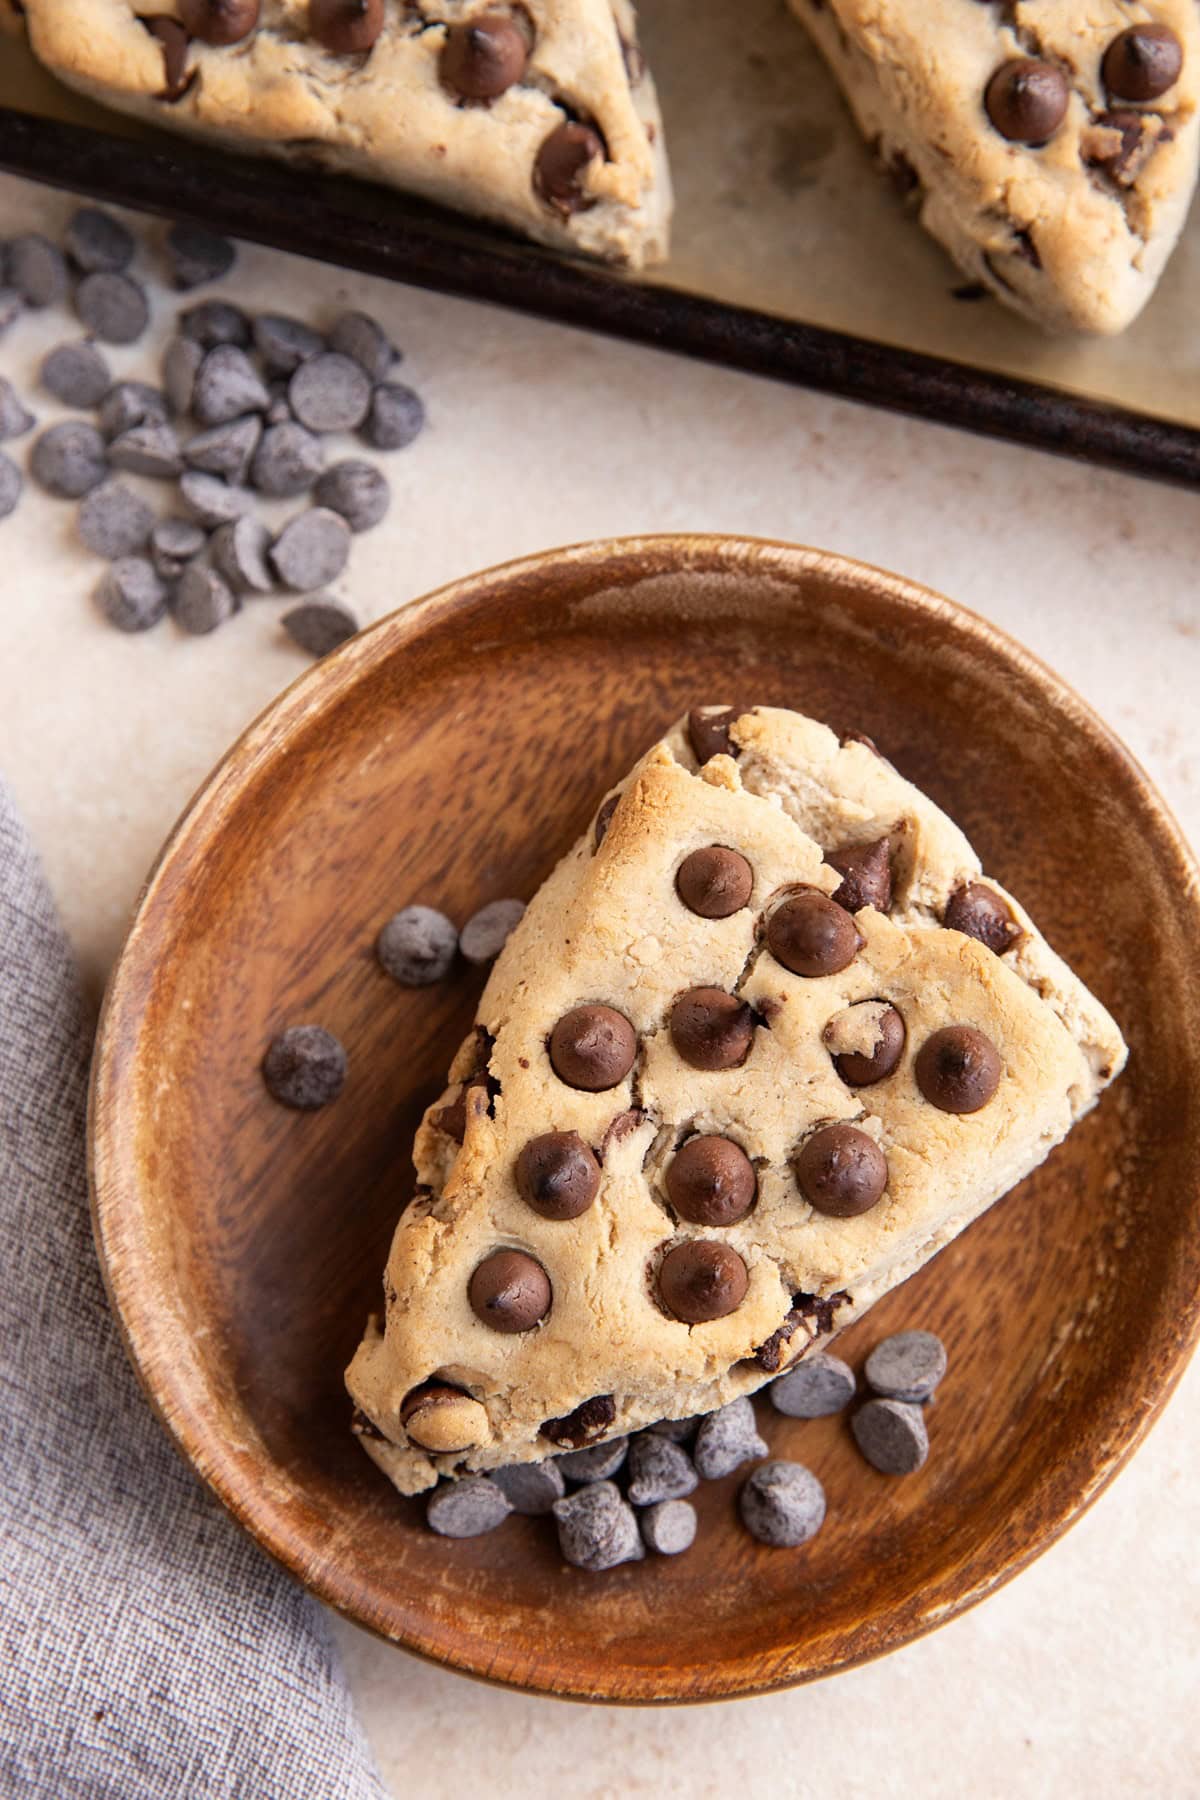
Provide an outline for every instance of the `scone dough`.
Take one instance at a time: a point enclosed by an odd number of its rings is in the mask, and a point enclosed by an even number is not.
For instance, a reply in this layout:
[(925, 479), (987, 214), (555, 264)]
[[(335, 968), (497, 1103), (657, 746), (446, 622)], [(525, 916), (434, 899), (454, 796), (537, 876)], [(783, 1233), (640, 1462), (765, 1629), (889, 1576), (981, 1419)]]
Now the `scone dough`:
[[(1083, 8), (1074, 0), (941, 0), (789, 0), (835, 73), (866, 140), (918, 205), (921, 221), (967, 274), (1017, 310), (1048, 327), (1111, 334), (1127, 326), (1150, 298), (1178, 237), (1195, 187), (1200, 143), (1196, 96), (1200, 87), (1200, 18), (1193, 0), (1153, 0), (1153, 5), (1101, 0)], [(1040, 57), (1063, 71), (1071, 87), (1065, 121), (1041, 148), (1008, 141), (992, 126), (983, 102), (989, 79), (1006, 60)], [(1107, 95), (1101, 70), (1106, 49), (1129, 26), (1151, 22), (1171, 28), (1184, 51), (1180, 78), (1158, 99), (1138, 104)], [(1142, 120), (1141, 138), (1116, 174), (1106, 162), (1121, 145), (1110, 121), (1115, 110)]]
[[(484, 215), (545, 243), (636, 268), (665, 256), (671, 190), (654, 87), (637, 46), (635, 15), (626, 0), (522, 0), (535, 35), (528, 65), (519, 82), (489, 104), (460, 102), (441, 85), (437, 66), (447, 27), (486, 11), (485, 0), (433, 0), (387, 5), (382, 33), (368, 55), (333, 56), (308, 33), (308, 0), (262, 0), (259, 28), (242, 43), (222, 48), (193, 39), (188, 48), (189, 87), (179, 99), (165, 99), (163, 50), (139, 16), (178, 17), (177, 0), (25, 0), (33, 52), (61, 79), (97, 99), (165, 127), (179, 129), (239, 149), (265, 149), (395, 185), (447, 206)], [(601, 132), (608, 156), (588, 166), (581, 210), (566, 212), (545, 201), (535, 189), (533, 171), (541, 144), (568, 119), (583, 119)]]
[[(418, 1492), (446, 1474), (541, 1458), (561, 1447), (542, 1427), (598, 1399), (605, 1435), (712, 1409), (754, 1388), (907, 1277), (1046, 1156), (1120, 1069), (1126, 1053), (1117, 1027), (1007, 895), (1018, 935), (1002, 956), (941, 923), (949, 897), (980, 874), (971, 846), (946, 816), (863, 742), (840, 743), (826, 727), (792, 712), (757, 707), (733, 719), (728, 753), (699, 765), (682, 725), (653, 748), (624, 783), (598, 849), (589, 830), (544, 883), (498, 960), (444, 1097), (427, 1113), (415, 1140), (419, 1193), (400, 1218), (385, 1275), (386, 1319), (373, 1319), (346, 1376), (364, 1446), (402, 1491)], [(865, 944), (843, 972), (810, 979), (789, 972), (763, 942), (763, 916), (797, 883), (833, 893), (842, 879), (822, 854), (887, 836), (894, 898), (888, 915), (867, 907), (855, 916)], [(853, 1123), (885, 1150), (889, 1184), (879, 1205), (855, 1218), (819, 1215), (801, 1197), (789, 1158), (810, 1131), (836, 1120)], [(759, 1196), (753, 1210), (724, 1230), (686, 1225), (671, 1213), (663, 1176), (680, 1143), (697, 1132), (727, 1135), (756, 1163)], [(688, 1327), (657, 1302), (654, 1276), (666, 1248), (693, 1237), (717, 1237), (738, 1251), (749, 1275), (745, 1298), (728, 1316)], [(598, 1001), (622, 1011), (639, 1034), (633, 1072), (616, 1088), (592, 1094), (565, 1086), (552, 1069), (546, 1040), (571, 1007)], [(995, 1098), (971, 1116), (941, 1112), (922, 1096), (912, 1066), (924, 1040), (947, 1024), (970, 1024), (990, 1036), (1004, 1064)], [(518, 1194), (513, 1164), (526, 1141), (548, 1131), (576, 1131), (601, 1157), (601, 1186), (590, 1208), (569, 1221), (543, 1219)], [(760, 1022), (743, 1067), (702, 1073), (680, 1060), (665, 1025), (674, 999), (692, 986), (719, 986), (748, 1000)], [(531, 1253), (549, 1274), (554, 1302), (541, 1325), (514, 1336), (492, 1330), (471, 1311), (467, 1284), (482, 1259), (501, 1246)], [(486, 1412), (486, 1425), (470, 1448), (433, 1455), (410, 1438), (400, 1417), (406, 1396), (433, 1378), (467, 1391)], [(710, 844), (736, 848), (754, 870), (749, 904), (728, 918), (704, 919), (683, 906), (674, 883), (683, 858)], [(831, 1051), (873, 1048), (878, 1008), (864, 1007), (862, 1031), (845, 1025), (844, 1009), (883, 998), (901, 1010), (908, 1036), (898, 1068), (877, 1086), (850, 1088), (836, 1072)], [(462, 1145), (446, 1127), (445, 1108), (461, 1098)]]

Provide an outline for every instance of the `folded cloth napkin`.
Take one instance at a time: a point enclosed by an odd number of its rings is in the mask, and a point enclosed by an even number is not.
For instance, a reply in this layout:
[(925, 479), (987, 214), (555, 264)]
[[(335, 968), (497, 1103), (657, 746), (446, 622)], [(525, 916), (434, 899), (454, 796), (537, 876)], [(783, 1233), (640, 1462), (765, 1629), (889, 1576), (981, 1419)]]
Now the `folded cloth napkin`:
[(90, 1234), (84, 1168), (85, 1091), (90, 1032), (69, 949), (28, 839), (0, 783), (0, 1795), (84, 1800), (382, 1800), (383, 1790), (353, 1710), (323, 1613), (230, 1520), (177, 1456), (155, 1422), (125, 1359), (102, 1289)]

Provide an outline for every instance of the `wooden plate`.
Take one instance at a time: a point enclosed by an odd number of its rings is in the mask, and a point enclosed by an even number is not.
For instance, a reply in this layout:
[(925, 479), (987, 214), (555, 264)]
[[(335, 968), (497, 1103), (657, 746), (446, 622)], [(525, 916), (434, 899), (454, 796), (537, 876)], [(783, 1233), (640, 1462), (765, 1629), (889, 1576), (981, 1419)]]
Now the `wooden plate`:
[[(553, 552), (460, 582), (382, 622), (300, 680), (241, 739), (189, 809), (150, 878), (105, 1006), (91, 1098), (94, 1210), (101, 1255), (134, 1363), (181, 1450), (251, 1532), (327, 1602), (401, 1645), (476, 1675), (558, 1695), (611, 1700), (696, 1700), (760, 1691), (824, 1674), (900, 1645), (982, 1597), (1049, 1544), (1102, 1489), (1161, 1408), (1198, 1334), (1200, 1262), (1197, 1165), (1187, 1123), (1200, 1108), (1200, 909), (1195, 866), (1151, 785), (1093, 714), (1047, 670), (982, 621), (901, 579), (813, 550), (716, 537), (655, 537)], [(394, 908), (420, 898), (462, 919), (488, 898), (531, 894), (617, 775), (690, 702), (731, 699), (795, 705), (842, 729), (861, 728), (962, 823), (993, 873), (1022, 897), (1060, 950), (1114, 1010), (1132, 1045), (1129, 1071), (1045, 1167), (841, 1340), (854, 1363), (888, 1330), (920, 1324), (946, 1338), (952, 1370), (931, 1413), (929, 1463), (905, 1481), (878, 1476), (857, 1457), (844, 1422), (762, 1419), (774, 1452), (808, 1461), (826, 1485), (830, 1515), (821, 1536), (799, 1553), (758, 1548), (735, 1521), (736, 1477), (704, 1488), (694, 1552), (589, 1577), (560, 1565), (546, 1521), (512, 1519), (492, 1537), (447, 1543), (424, 1530), (419, 1503), (398, 1499), (352, 1439), (341, 1375), (378, 1288), (390, 1232), (409, 1188), (411, 1134), (473, 1012), (479, 977), (404, 992), (376, 967), (372, 939)], [(322, 1021), (348, 1045), (352, 1075), (338, 1104), (311, 1116), (286, 1112), (265, 1095), (258, 1062), (273, 1032), (301, 1021)]]

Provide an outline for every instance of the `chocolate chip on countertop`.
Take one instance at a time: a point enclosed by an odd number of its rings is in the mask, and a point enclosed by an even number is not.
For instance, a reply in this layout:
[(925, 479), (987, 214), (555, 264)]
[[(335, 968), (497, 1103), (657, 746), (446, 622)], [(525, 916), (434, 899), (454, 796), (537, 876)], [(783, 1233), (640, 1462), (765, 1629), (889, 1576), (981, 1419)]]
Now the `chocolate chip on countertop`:
[(811, 887), (789, 897), (771, 913), (767, 923), (766, 940), (772, 955), (789, 971), (807, 978), (819, 978), (838, 973), (848, 967), (865, 941), (849, 912), (819, 890)]
[(425, 905), (413, 904), (398, 911), (383, 925), (376, 942), (376, 955), (385, 972), (402, 986), (423, 987), (443, 979), (452, 966), (458, 945), (458, 934), (451, 920), (439, 911)]
[(59, 345), (47, 353), (40, 367), (39, 380), (42, 387), (62, 403), (80, 410), (93, 410), (101, 404), (111, 387), (111, 375), (104, 357), (90, 342), (79, 342)]
[(677, 1215), (689, 1223), (713, 1227), (726, 1227), (740, 1220), (754, 1205), (758, 1182), (753, 1165), (741, 1147), (726, 1137), (705, 1133), (691, 1138), (678, 1150), (665, 1172), (666, 1193)]
[(256, 448), (249, 479), (259, 493), (271, 497), (294, 497), (311, 490), (323, 467), (324, 453), (319, 439), (297, 422), (290, 420), (267, 428)]
[(447, 29), (439, 59), (439, 77), (446, 89), (464, 99), (478, 102), (494, 100), (522, 79), (528, 59), (529, 47), (525, 34), (511, 14), (490, 10)]
[(698, 762), (703, 765), (714, 756), (720, 754), (737, 756), (737, 749), (731, 743), (729, 732), (733, 720), (737, 714), (735, 708), (707, 706), (691, 709), (687, 716), (687, 727), (690, 744)]
[(115, 561), (98, 584), (95, 597), (100, 610), (108, 621), (122, 631), (132, 633), (148, 629), (157, 623), (166, 611), (167, 590), (149, 561), (136, 557), (123, 557)]
[(138, 495), (116, 481), (106, 481), (89, 493), (80, 504), (77, 521), (80, 538), (88, 549), (109, 562), (141, 552), (148, 543), (155, 521), (154, 510)]
[(916, 1056), (914, 1070), (918, 1086), (925, 1099), (940, 1110), (956, 1114), (972, 1114), (993, 1099), (1004, 1068), (995, 1046), (984, 1033), (965, 1025), (943, 1027), (927, 1038)]
[(460, 933), (460, 947), (465, 958), (473, 964), (483, 965), (494, 960), (523, 916), (526, 909), (524, 902), (518, 899), (500, 899), (487, 904), (470, 917)]
[(215, 46), (229, 46), (243, 41), (258, 25), (261, 0), (179, 0), (179, 11), (182, 24), (192, 37)]
[(262, 594), (271, 593), (275, 584), (267, 559), (272, 535), (261, 521), (247, 513), (217, 527), (212, 536), (212, 561), (219, 574), (235, 591)]
[(947, 1357), (944, 1345), (934, 1333), (918, 1330), (910, 1330), (890, 1336), (879, 1343), (867, 1358), (864, 1373), (869, 1386), (880, 1396), (907, 1402), (924, 1402), (930, 1398), (946, 1373)]
[(269, 403), (269, 396), (263, 382), (244, 351), (235, 344), (220, 344), (207, 353), (197, 373), (192, 396), (192, 412), (199, 424), (209, 426), (227, 423), (249, 413), (263, 411)]
[(590, 1572), (601, 1572), (626, 1562), (640, 1560), (645, 1554), (635, 1514), (612, 1482), (594, 1483), (555, 1503), (553, 1508), (561, 1554), (568, 1563)]
[(515, 1177), (518, 1190), (526, 1204), (543, 1218), (564, 1221), (578, 1217), (592, 1205), (599, 1188), (602, 1173), (595, 1154), (577, 1133), (572, 1131), (556, 1131), (539, 1135), (527, 1141), (516, 1158)]
[(181, 221), (172, 224), (166, 235), (165, 246), (175, 288), (185, 291), (222, 278), (232, 269), (236, 255), (235, 247), (227, 240), (201, 226)]
[(58, 303), (65, 297), (68, 286), (68, 272), (65, 259), (58, 247), (38, 233), (20, 235), (9, 242), (7, 284), (17, 292), (26, 307), (40, 309)]
[(85, 273), (100, 272), (123, 273), (133, 260), (136, 240), (124, 224), (105, 211), (91, 207), (83, 207), (76, 211), (68, 222), (64, 236), (66, 250), (75, 266)]
[(677, 1555), (689, 1549), (695, 1540), (698, 1522), (695, 1508), (689, 1501), (680, 1499), (665, 1501), (646, 1508), (637, 1516), (643, 1539), (649, 1549), (660, 1555)]
[(129, 275), (99, 271), (85, 276), (76, 287), (74, 301), (76, 313), (88, 331), (105, 342), (117, 345), (131, 344), (142, 336), (149, 322), (149, 306), (144, 288)]
[(205, 351), (228, 345), (241, 349), (249, 349), (253, 335), (251, 320), (241, 308), (226, 300), (210, 299), (198, 303), (180, 313), (177, 322), (180, 335), (188, 341), (197, 343)]
[(172, 591), (169, 602), (170, 611), (177, 624), (190, 635), (208, 635), (237, 612), (239, 603), (232, 590), (216, 571), (199, 563), (192, 563), (185, 567)]
[(308, 24), (311, 35), (332, 55), (364, 54), (372, 49), (382, 30), (384, 21), (384, 0), (309, 0)]
[(691, 1460), (684, 1448), (660, 1434), (643, 1433), (634, 1437), (629, 1443), (627, 1492), (630, 1504), (641, 1507), (684, 1498), (696, 1489), (699, 1479)]
[(614, 1009), (604, 1005), (580, 1005), (559, 1018), (549, 1039), (549, 1057), (555, 1072), (568, 1086), (588, 1092), (604, 1091), (618, 1085), (632, 1069), (637, 1054), (637, 1035), (628, 1019)]
[(363, 368), (351, 358), (334, 351), (324, 351), (299, 366), (291, 378), (288, 390), (289, 403), (297, 421), (315, 433), (327, 433), (354, 430), (365, 421), (372, 402), (371, 383)]
[(174, 480), (183, 470), (183, 460), (177, 433), (171, 425), (158, 422), (148, 422), (132, 428), (112, 440), (108, 447), (109, 462), (114, 468), (153, 479)]
[(286, 1028), (271, 1041), (263, 1060), (262, 1071), (268, 1090), (276, 1100), (294, 1109), (315, 1110), (333, 1101), (340, 1094), (348, 1073), (348, 1059), (344, 1048), (337, 1038), (324, 1028), (314, 1024)]
[(505, 1334), (523, 1333), (536, 1327), (550, 1310), (552, 1302), (551, 1282), (544, 1268), (535, 1258), (519, 1250), (504, 1248), (493, 1252), (475, 1267), (468, 1284), (468, 1297), (475, 1315), (489, 1328)]
[(994, 127), (1005, 139), (1035, 147), (1041, 146), (1053, 136), (1065, 119), (1070, 90), (1065, 76), (1057, 66), (1037, 59), (1015, 58), (1004, 63), (990, 77), (984, 95), (985, 108)]
[(347, 607), (339, 602), (320, 598), (307, 600), (283, 614), (280, 624), (298, 646), (315, 658), (322, 658), (356, 635), (359, 628), (357, 620)]
[(816, 1476), (801, 1464), (775, 1459), (764, 1464), (748, 1476), (739, 1494), (739, 1511), (743, 1524), (755, 1539), (768, 1546), (793, 1548), (811, 1541), (824, 1523), (826, 1504), (824, 1490)]
[(814, 1131), (804, 1142), (794, 1157), (793, 1166), (800, 1193), (818, 1213), (835, 1218), (853, 1218), (873, 1208), (884, 1195), (888, 1179), (888, 1166), (884, 1153), (873, 1138), (850, 1124), (836, 1123)]
[(702, 1480), (711, 1480), (723, 1478), (749, 1460), (767, 1454), (768, 1446), (758, 1433), (753, 1406), (749, 1396), (742, 1396), (702, 1418), (692, 1453), (694, 1465)]
[(491, 1479), (506, 1495), (513, 1512), (527, 1516), (541, 1516), (551, 1513), (554, 1504), (565, 1495), (565, 1482), (556, 1458), (548, 1458), (543, 1461), (511, 1465), (491, 1472)]
[(314, 508), (297, 516), (287, 523), (274, 542), (269, 553), (272, 565), (281, 582), (287, 587), (301, 592), (310, 592), (326, 586), (341, 574), (349, 558), (351, 533), (341, 516), (323, 508)]
[(842, 1080), (852, 1087), (871, 1086), (892, 1075), (901, 1060), (906, 1040), (906, 1029), (902, 1015), (895, 1006), (881, 1000), (867, 1000), (845, 1008), (828, 1022), (823, 1033), (823, 1040), (830, 1052), (835, 1068)]
[(326, 349), (324, 337), (304, 322), (286, 315), (260, 314), (253, 320), (252, 329), (254, 343), (268, 376), (290, 376), (301, 364)]
[(23, 487), (22, 476), (17, 466), (7, 454), (0, 453), (0, 519), (10, 516), (19, 502)]
[(108, 473), (107, 448), (99, 432), (92, 425), (73, 420), (48, 427), (35, 441), (30, 455), (30, 471), (40, 486), (58, 498), (80, 498), (101, 483)]
[(171, 514), (154, 524), (150, 534), (150, 554), (156, 571), (165, 582), (175, 582), (187, 564), (202, 553), (208, 540), (205, 531), (192, 521)]
[(167, 419), (167, 407), (164, 395), (157, 389), (141, 381), (123, 381), (115, 384), (106, 395), (98, 413), (99, 426), (105, 437), (111, 440), (143, 424), (165, 423)]
[(607, 1480), (616, 1474), (625, 1464), (630, 1441), (624, 1436), (569, 1452), (554, 1459), (565, 1479), (583, 1484)]
[(676, 890), (681, 901), (692, 913), (707, 919), (724, 919), (743, 909), (749, 902), (753, 887), (753, 870), (748, 860), (737, 851), (726, 846), (712, 845), (695, 850), (684, 859), (676, 875)]
[(669, 1032), (675, 1052), (692, 1068), (707, 1071), (726, 1070), (742, 1066), (753, 1044), (755, 1022), (751, 1007), (734, 995), (717, 988), (699, 987), (687, 991), (674, 1002), (669, 1018)]
[(567, 121), (554, 128), (541, 144), (534, 163), (533, 187), (542, 200), (566, 217), (594, 204), (585, 187), (587, 171), (593, 163), (605, 158), (605, 142), (593, 128), (580, 122)]
[(943, 916), (943, 925), (975, 939), (998, 955), (1004, 954), (1022, 934), (1007, 904), (999, 894), (985, 884), (973, 881), (960, 887), (951, 895)]
[(833, 1415), (842, 1411), (854, 1396), (856, 1389), (855, 1373), (843, 1360), (824, 1352), (813, 1351), (769, 1385), (769, 1398), (776, 1410), (787, 1416), (809, 1419)]
[(387, 513), (391, 497), (390, 485), (384, 475), (370, 463), (356, 459), (348, 459), (335, 465), (321, 474), (314, 488), (315, 503), (341, 515), (355, 534), (374, 528)]
[(540, 1434), (556, 1444), (579, 1447), (598, 1438), (615, 1419), (616, 1409), (613, 1394), (593, 1396), (581, 1403), (568, 1415), (545, 1421), (540, 1428)]
[(439, 1535), (454, 1538), (468, 1538), (485, 1534), (500, 1525), (513, 1509), (508, 1497), (499, 1485), (487, 1476), (471, 1475), (439, 1485), (430, 1496), (426, 1505), (426, 1520), (431, 1529)]
[(414, 441), (423, 429), (426, 417), (424, 405), (419, 396), (412, 388), (400, 383), (385, 383), (376, 388), (371, 398), (370, 409), (362, 428), (362, 435), (376, 450), (391, 451), (406, 447)]
[(831, 897), (834, 902), (852, 915), (868, 905), (885, 914), (892, 904), (892, 881), (889, 839), (884, 837), (869, 843), (848, 845), (826, 853), (825, 860), (843, 876), (842, 883)]
[(0, 442), (12, 440), (23, 435), (34, 427), (36, 420), (33, 414), (28, 411), (12, 384), (7, 378), (0, 376)]
[(177, 337), (168, 342), (163, 354), (162, 365), (163, 380), (171, 410), (178, 415), (190, 414), (197, 375), (205, 354), (203, 347), (191, 338)]
[(184, 459), (190, 467), (220, 476), (234, 483), (241, 483), (244, 479), (263, 431), (262, 418), (252, 414), (199, 432), (193, 435), (183, 448)]
[(731, 1246), (713, 1239), (689, 1239), (675, 1245), (663, 1258), (658, 1271), (658, 1292), (664, 1308), (675, 1318), (691, 1326), (722, 1318), (735, 1311), (745, 1297), (749, 1279), (744, 1260)]
[(598, 851), (606, 836), (609, 825), (621, 798), (620, 792), (611, 795), (603, 802), (596, 815), (593, 831), (593, 852)]
[[(190, 41), (187, 33), (178, 20), (165, 15), (142, 18), (141, 22), (149, 33), (159, 41), (162, 53), (164, 86), (158, 97), (172, 103), (185, 94), (195, 78), (195, 72), (187, 69), (187, 58)], [(190, 285), (177, 279), (176, 286)]]
[(1145, 102), (1161, 97), (1177, 80), (1183, 67), (1183, 50), (1177, 35), (1167, 25), (1147, 23), (1132, 26), (1113, 39), (1104, 55), (1102, 70), (1105, 86), (1112, 97), (1135, 102)]
[(902, 1475), (914, 1472), (922, 1466), (928, 1454), (928, 1434), (920, 1407), (895, 1399), (873, 1399), (865, 1403), (851, 1417), (851, 1429), (862, 1455), (882, 1474)]
[(392, 368), (401, 358), (401, 354), (377, 321), (369, 315), (355, 310), (339, 315), (329, 333), (329, 348), (350, 358), (364, 369), (373, 383), (383, 382)]

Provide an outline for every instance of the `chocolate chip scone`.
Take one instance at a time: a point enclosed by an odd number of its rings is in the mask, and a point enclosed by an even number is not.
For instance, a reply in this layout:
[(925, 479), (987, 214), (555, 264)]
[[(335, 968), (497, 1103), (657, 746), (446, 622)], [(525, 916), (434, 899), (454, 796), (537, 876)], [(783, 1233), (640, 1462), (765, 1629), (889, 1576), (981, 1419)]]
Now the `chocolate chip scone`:
[(497, 7), (475, 0), (25, 0), (30, 41), (38, 58), (64, 81), (124, 111), (237, 148), (269, 150), (396, 185), (451, 207), (483, 214), (542, 242), (636, 268), (665, 255), (671, 192), (653, 83), (637, 46), (635, 16), (629, 0), (531, 0)]
[(1200, 79), (1200, 22), (1194, 0), (1155, 0), (1149, 5), (1103, 0), (1085, 8), (1065, 0), (931, 0), (916, 8), (899, 0), (789, 0), (833, 69), (866, 140), (919, 209), (920, 220), (967, 274), (1019, 311), (1049, 327), (1111, 333), (1128, 326), (1151, 295), (1180, 232), (1196, 182), (1200, 135), (1196, 98)]
[(756, 1388), (906, 1278), (1045, 1157), (1121, 1068), (1126, 1052), (1115, 1023), (1051, 949), (1016, 900), (988, 881), (962, 832), (864, 741), (840, 742), (826, 727), (789, 711), (698, 711), (647, 754), (538, 892), (498, 960), (444, 1095), (426, 1114), (415, 1141), (419, 1190), (398, 1224), (385, 1276), (386, 1320), (373, 1319), (346, 1376), (364, 1446), (402, 1491), (418, 1492), (443, 1474), (528, 1461), (660, 1420), (706, 1412)]

